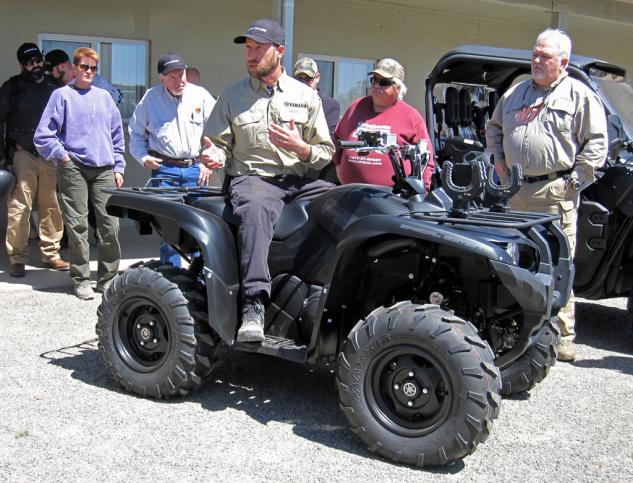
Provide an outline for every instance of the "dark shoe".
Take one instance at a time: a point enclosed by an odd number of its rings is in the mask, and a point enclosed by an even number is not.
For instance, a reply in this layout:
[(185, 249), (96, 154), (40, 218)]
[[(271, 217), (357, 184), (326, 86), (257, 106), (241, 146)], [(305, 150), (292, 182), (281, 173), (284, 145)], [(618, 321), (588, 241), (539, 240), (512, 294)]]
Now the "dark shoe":
[(45, 262), (43, 262), (44, 266), (48, 268), (61, 271), (65, 271), (69, 270), (69, 263), (66, 261), (60, 258), (61, 259), (56, 259)]
[(102, 293), (102, 294), (106, 292), (110, 286), (112, 282), (112, 279), (111, 279), (102, 284), (98, 283), (97, 284), (94, 290), (94, 291), (98, 293)]
[(264, 331), (264, 317), (265, 311), (264, 306), (260, 297), (246, 297), (243, 303), (242, 312), (242, 324), (237, 334), (237, 342), (260, 342), (265, 340)]
[(11, 264), (10, 269), (10, 276), (13, 277), (17, 278), (24, 277), (25, 275), (25, 264), (19, 263), (14, 263), (16, 264)]

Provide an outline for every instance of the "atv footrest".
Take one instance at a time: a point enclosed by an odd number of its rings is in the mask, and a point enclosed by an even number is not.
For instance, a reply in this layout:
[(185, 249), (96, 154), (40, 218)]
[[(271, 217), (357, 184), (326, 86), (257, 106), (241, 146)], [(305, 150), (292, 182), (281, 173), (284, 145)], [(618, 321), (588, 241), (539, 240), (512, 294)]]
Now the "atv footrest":
[(258, 343), (249, 343), (235, 342), (234, 348), (241, 351), (252, 352), (263, 354), (270, 355), (297, 362), (304, 362), (306, 358), (306, 346), (297, 346), (294, 340), (268, 335), (266, 335), (265, 341)]

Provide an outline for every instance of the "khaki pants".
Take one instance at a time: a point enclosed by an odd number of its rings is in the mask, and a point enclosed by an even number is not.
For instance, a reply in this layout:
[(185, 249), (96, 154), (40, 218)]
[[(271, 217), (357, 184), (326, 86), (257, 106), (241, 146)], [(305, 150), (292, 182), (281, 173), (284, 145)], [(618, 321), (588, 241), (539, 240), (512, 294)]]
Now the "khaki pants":
[(117, 274), (120, 258), (120, 247), (118, 237), (118, 218), (108, 215), (106, 211), (106, 203), (110, 195), (103, 192), (103, 188), (114, 188), (115, 182), (112, 167), (89, 167), (77, 162), (59, 162), (57, 170), (60, 202), (68, 235), (69, 250), (70, 275), (76, 286), (85, 280), (90, 280), (90, 249), (88, 239), (89, 224), (88, 219), (88, 204), (92, 206), (95, 214), (97, 235), (99, 240), (97, 250), (97, 286), (102, 287)]
[(28, 263), (29, 255), (28, 245), (30, 225), (29, 220), (34, 200), (38, 202), (40, 247), (42, 262), (49, 262), (59, 258), (60, 241), (63, 234), (63, 222), (57, 196), (56, 168), (54, 164), (18, 147), (14, 155), (13, 168), (16, 179), (16, 185), (7, 202), (8, 213), (6, 243), (7, 251), (11, 264), (20, 263), (24, 264)]
[[(561, 215), (561, 220), (560, 224), (567, 237), (572, 255), (575, 253), (576, 241), (577, 210), (579, 202), (579, 193), (570, 188), (566, 190), (565, 181), (561, 178), (552, 181), (546, 180), (534, 183), (524, 183), (518, 193), (510, 199), (509, 204), (511, 208), (517, 210), (541, 212)], [(565, 307), (561, 308), (558, 315), (562, 339), (575, 340), (575, 305), (573, 289), (569, 300)]]

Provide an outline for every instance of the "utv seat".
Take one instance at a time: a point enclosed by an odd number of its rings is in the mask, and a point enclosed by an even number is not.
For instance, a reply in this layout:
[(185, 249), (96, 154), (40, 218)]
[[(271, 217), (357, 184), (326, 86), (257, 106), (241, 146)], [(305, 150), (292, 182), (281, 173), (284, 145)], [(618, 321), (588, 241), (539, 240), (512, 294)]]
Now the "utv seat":
[[(295, 200), (285, 205), (279, 218), (274, 228), (273, 237), (274, 240), (283, 240), (287, 238), (302, 227), (308, 220), (307, 208), (309, 200)], [(237, 220), (233, 213), (230, 202), (223, 197), (217, 196), (198, 199), (194, 202), (193, 206), (213, 214), (223, 219), (231, 225), (237, 226)]]

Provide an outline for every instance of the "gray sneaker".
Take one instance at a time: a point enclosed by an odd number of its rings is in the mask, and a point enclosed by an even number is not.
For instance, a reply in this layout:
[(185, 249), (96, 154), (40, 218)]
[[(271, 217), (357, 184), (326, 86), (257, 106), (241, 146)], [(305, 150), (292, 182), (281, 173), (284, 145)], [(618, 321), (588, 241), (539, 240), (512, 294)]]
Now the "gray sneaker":
[(95, 298), (95, 294), (92, 288), (89, 280), (84, 280), (79, 283), (75, 285), (74, 292), (77, 297), (82, 300), (90, 300)]
[(260, 342), (265, 340), (264, 331), (264, 321), (265, 309), (260, 296), (255, 297), (248, 297), (244, 299), (242, 310), (242, 324), (237, 334), (237, 342)]

